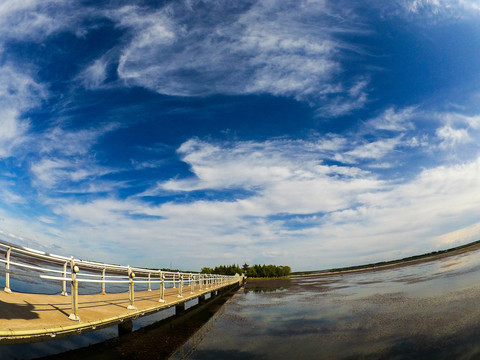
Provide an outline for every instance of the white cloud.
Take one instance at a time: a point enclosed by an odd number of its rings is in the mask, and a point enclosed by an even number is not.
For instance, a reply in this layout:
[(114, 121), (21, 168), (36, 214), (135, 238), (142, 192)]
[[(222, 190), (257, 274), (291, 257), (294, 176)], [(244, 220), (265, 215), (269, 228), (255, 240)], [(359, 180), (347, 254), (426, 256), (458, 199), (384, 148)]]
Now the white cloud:
[[(337, 168), (327, 168), (319, 171), (293, 161), (285, 162), (279, 157), (273, 159), (267, 151), (250, 157), (245, 153), (235, 158), (239, 163), (236, 175), (256, 169), (259, 173), (259, 178), (248, 175), (234, 185), (247, 189), (256, 187), (261, 183), (262, 187), (251, 194), (227, 201), (194, 200), (184, 203), (171, 202), (155, 205), (139, 200), (106, 198), (84, 202), (74, 201), (58, 203), (55, 212), (60, 216), (67, 216), (70, 223), (68, 233), (73, 235), (72, 243), (83, 241), (84, 249), (95, 248), (99, 232), (106, 244), (112, 243), (122, 254), (126, 249), (146, 258), (147, 263), (158, 262), (157, 254), (149, 254), (150, 249), (161, 247), (167, 253), (175, 248), (182, 248), (182, 255), (188, 257), (189, 267), (203, 266), (210, 261), (214, 264), (240, 258), (262, 262), (261, 253), (276, 254), (275, 262), (287, 263), (297, 269), (316, 269), (395, 257), (410, 255), (445, 247), (445, 238), (452, 232), (478, 223), (477, 205), (480, 200), (480, 160), (450, 167), (442, 166), (425, 170), (415, 178), (400, 184), (390, 181), (379, 181), (366, 172), (352, 171), (352, 176), (337, 176)], [(177, 187), (188, 193), (203, 186), (219, 190), (234, 183), (227, 179), (223, 183), (202, 177), (195, 187), (188, 188), (181, 183)], [(219, 159), (215, 151), (211, 151), (212, 159), (208, 164), (205, 159), (201, 166), (224, 176), (231, 169), (221, 170), (230, 159)], [(273, 162), (270, 166), (283, 168), (283, 172), (264, 175), (264, 161), (268, 158)], [(142, 238), (142, 248), (132, 247), (131, 238)], [(181, 257), (172, 256), (174, 262), (181, 262)]]
[(415, 112), (416, 108), (414, 107), (408, 107), (398, 110), (392, 107), (386, 109), (382, 114), (372, 119), (367, 122), (372, 128), (379, 130), (383, 130), (400, 132), (413, 129), (415, 125), (414, 124), (414, 118), (416, 114)]
[(47, 96), (47, 92), (44, 86), (36, 81), (24, 71), (21, 70), (10, 64), (7, 64), (0, 67), (0, 104), (4, 107), (14, 108), (20, 110), (29, 109), (39, 104), (41, 100)]
[(79, 7), (77, 2), (69, 0), (24, 0), (20, 1), (12, 0), (3, 0), (0, 4), (0, 36), (3, 41), (11, 39), (20, 40), (40, 41), (50, 35), (60, 31), (69, 30), (76, 33), (79, 37), (85, 33), (82, 22), (82, 18), (88, 15), (88, 9)]
[(449, 148), (453, 148), (461, 144), (471, 143), (473, 140), (466, 129), (456, 129), (448, 125), (447, 125), (437, 129), (436, 134), (440, 141), (440, 147), (444, 149)]
[[(47, 156), (31, 164), (30, 170), (33, 176), (32, 182), (39, 192), (43, 188), (48, 190), (52, 197), (53, 191), (67, 193), (104, 192), (126, 186), (122, 182), (116, 181), (102, 181), (101, 177), (113, 171), (112, 169), (102, 167), (96, 164), (88, 158), (82, 159), (77, 158), (72, 160), (65, 158), (56, 158)], [(86, 183), (87, 180), (91, 181), (95, 180), (95, 183)]]
[(28, 121), (23, 121), (19, 119), (19, 112), (15, 109), (10, 109), (0, 109), (0, 158), (4, 158), (10, 156), (12, 149), (16, 146), (20, 144), (25, 140), (24, 136), (28, 128)]
[(11, 189), (15, 187), (13, 182), (0, 181), (0, 198), (2, 203), (11, 205), (12, 204), (24, 204), (26, 203), (26, 199), (22, 196), (12, 191)]
[(466, 115), (461, 113), (448, 112), (444, 113), (439, 113), (435, 115), (445, 124), (449, 126), (467, 127), (473, 130), (480, 130), (480, 115)]
[(108, 123), (106, 124), (99, 124), (98, 126), (87, 129), (69, 130), (68, 131), (58, 126), (47, 130), (42, 135), (36, 134), (34, 139), (31, 141), (36, 143), (35, 150), (42, 155), (68, 157), (78, 155), (86, 155), (91, 149), (93, 145), (97, 144), (104, 135), (119, 128), (119, 123)]
[(309, 141), (280, 139), (267, 141), (262, 143), (245, 141), (231, 144), (211, 144), (194, 138), (186, 142), (177, 150), (183, 160), (190, 166), (196, 178), (171, 180), (161, 184), (155, 191), (189, 191), (199, 189), (222, 189), (238, 187), (246, 187), (250, 189), (264, 188), (266, 184), (279, 183), (296, 179), (308, 181), (313, 179), (340, 176), (355, 176), (363, 172), (359, 169), (350, 167), (328, 166), (322, 165), (323, 158), (333, 158), (335, 152), (346, 143), (341, 138), (328, 136), (324, 139), (320, 137)]
[(72, 180), (75, 173), (75, 165), (70, 163), (65, 160), (52, 159), (46, 158), (36, 163), (31, 166), (31, 170), (33, 174), (36, 178), (36, 184), (41, 186), (50, 188), (60, 182), (67, 179)]
[(439, 15), (460, 16), (461, 14), (466, 15), (466, 14), (480, 12), (480, 4), (474, 0), (408, 0), (401, 2), (409, 12), (416, 13), (429, 13), (435, 15)]
[(94, 61), (94, 62), (81, 72), (77, 78), (82, 84), (85, 88), (90, 89), (95, 89), (100, 87), (107, 77), (106, 70), (107, 62), (102, 59), (98, 59)]
[(22, 72), (11, 65), (7, 64), (0, 67), (0, 158), (4, 158), (10, 156), (13, 149), (25, 141), (29, 127), (29, 120), (22, 118), (22, 113), (39, 105), (42, 100), (47, 96), (47, 92), (44, 86), (38, 83), (28, 75)]
[[(105, 13), (120, 27), (129, 30), (131, 41), (122, 49), (118, 61), (118, 75), (126, 84), (142, 86), (163, 94), (186, 96), (201, 96), (219, 93), (228, 94), (253, 94), (264, 93), (295, 98), (318, 106), (322, 102), (333, 100), (337, 105), (322, 108), (331, 115), (341, 115), (363, 106), (367, 102), (368, 82), (365, 78), (351, 80), (349, 84), (341, 84), (334, 76), (342, 72), (341, 57), (345, 49), (353, 50), (351, 46), (339, 40), (337, 34), (360, 29), (346, 18), (338, 23), (339, 14), (333, 15), (326, 1), (303, 1), (278, 2), (274, 1), (205, 3), (194, 1), (182, 1), (172, 2), (160, 9), (152, 10), (135, 6), (128, 6)], [(87, 82), (87, 86), (98, 83), (102, 69), (96, 65), (85, 70), (86, 78), (95, 80)]]
[(393, 151), (401, 142), (401, 137), (397, 137), (395, 138), (391, 138), (378, 140), (358, 145), (353, 149), (349, 151), (342, 153), (338, 153), (335, 157), (336, 160), (346, 163), (355, 163), (359, 161), (366, 160), (371, 160), (373, 159), (380, 160)]
[(326, 105), (322, 106), (317, 110), (317, 114), (321, 117), (338, 116), (346, 115), (354, 110), (362, 108), (368, 101), (368, 90), (369, 80), (365, 79), (361, 79), (356, 81), (350, 88), (345, 91), (340, 86), (335, 89), (331, 89), (332, 96), (327, 96), (329, 100)]
[(65, 193), (88, 193), (103, 192), (126, 186), (120, 181), (104, 181), (100, 177), (119, 170), (99, 165), (92, 148), (99, 143), (104, 135), (119, 128), (118, 123), (108, 123), (103, 125), (101, 124), (94, 128), (87, 129), (67, 130), (57, 126), (46, 130), (42, 133), (31, 134), (28, 136), (29, 148), (23, 151), (31, 154), (30, 169), (32, 176), (32, 183), (37, 186), (37, 190), (46, 189), (53, 191)]

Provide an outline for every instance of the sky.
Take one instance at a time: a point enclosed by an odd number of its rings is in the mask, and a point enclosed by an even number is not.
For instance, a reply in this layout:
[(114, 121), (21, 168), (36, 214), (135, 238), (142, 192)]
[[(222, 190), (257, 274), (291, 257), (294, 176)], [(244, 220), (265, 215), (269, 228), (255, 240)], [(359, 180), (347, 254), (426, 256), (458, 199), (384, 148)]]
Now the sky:
[(190, 0), (160, 1), (0, 0), (0, 237), (9, 242), (67, 256), (126, 265), (193, 270), (225, 264), (274, 264), (291, 266), (293, 271), (322, 269), (394, 259), (456, 246), (480, 239), (480, 21), (480, 5), (474, 0), (324, 0), (204, 1)]

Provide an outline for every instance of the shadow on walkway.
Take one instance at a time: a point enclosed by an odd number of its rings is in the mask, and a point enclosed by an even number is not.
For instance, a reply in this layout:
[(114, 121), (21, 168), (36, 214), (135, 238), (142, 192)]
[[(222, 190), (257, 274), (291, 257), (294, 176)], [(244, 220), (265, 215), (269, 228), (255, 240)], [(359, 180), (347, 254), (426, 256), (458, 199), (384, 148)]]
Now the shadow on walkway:
[(5, 302), (0, 300), (0, 319), (8, 319), (6, 320), (15, 319), (23, 319), (27, 320), (34, 319), (38, 319), (39, 315), (35, 312), (33, 312), (34, 306), (26, 302), (25, 301), (25, 305), (21, 304), (17, 304)]

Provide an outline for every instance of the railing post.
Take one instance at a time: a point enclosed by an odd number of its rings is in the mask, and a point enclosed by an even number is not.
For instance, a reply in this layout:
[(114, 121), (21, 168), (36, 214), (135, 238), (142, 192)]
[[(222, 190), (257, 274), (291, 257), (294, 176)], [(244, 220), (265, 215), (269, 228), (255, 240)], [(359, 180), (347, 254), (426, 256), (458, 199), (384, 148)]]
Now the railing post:
[(101, 295), (106, 295), (106, 291), (105, 286), (106, 288), (105, 281), (105, 277), (106, 269), (105, 267), (102, 271), (102, 276), (101, 280), (102, 278), (101, 289)]
[(182, 292), (183, 288), (183, 275), (180, 276), (179, 288), (179, 292), (178, 296), (179, 298), (183, 298)]
[(173, 288), (176, 288), (175, 281), (175, 273), (173, 273)]
[(194, 294), (194, 282), (192, 287), (192, 276), (190, 273), (189, 277), (190, 293), (190, 294)]
[(159, 302), (165, 303), (164, 297), (165, 291), (165, 276), (161, 271), (160, 273), (161, 282), (160, 291), (160, 297)]
[(5, 267), (7, 271), (6, 273), (5, 282), (5, 286), (4, 291), (8, 293), (10, 293), (12, 292), (10, 288), (10, 274), (8, 270), (10, 269), (10, 261), (11, 247), (9, 247), (6, 253), (6, 262)]
[(203, 289), (203, 285), (202, 287), (203, 283), (203, 275), (200, 274), (199, 277), (199, 283), (200, 291), (204, 290)]
[(72, 312), (69, 317), (69, 319), (76, 321), (80, 321), (80, 318), (78, 314), (78, 282), (76, 276), (79, 271), (79, 268), (75, 264), (73, 257), (71, 257), (70, 265), (71, 267), (71, 276), (72, 278), (71, 283), (72, 305)]
[(62, 291), (61, 295), (64, 296), (68, 296), (67, 288), (66, 283), (67, 270), (68, 262), (65, 262), (63, 268), (63, 276), (64, 280), (62, 282)]
[(137, 307), (134, 306), (134, 283), (135, 273), (131, 270), (130, 266), (128, 266), (129, 286), (129, 304), (127, 307), (127, 309), (133, 310), (137, 310)]
[(151, 282), (150, 284), (151, 278), (151, 274), (149, 271), (148, 276), (148, 291), (152, 291), (151, 288)]

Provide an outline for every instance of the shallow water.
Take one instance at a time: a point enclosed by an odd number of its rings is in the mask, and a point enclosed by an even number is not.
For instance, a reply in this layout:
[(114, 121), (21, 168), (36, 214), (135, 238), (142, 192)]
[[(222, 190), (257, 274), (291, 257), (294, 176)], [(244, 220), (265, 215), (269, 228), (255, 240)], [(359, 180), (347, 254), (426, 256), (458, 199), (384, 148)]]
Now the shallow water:
[(228, 301), (224, 310), (200, 341), (196, 340), (194, 346), (188, 343), (181, 354), (181, 348), (171, 359), (184, 357), (186, 348), (190, 349), (188, 358), (197, 359), (313, 359), (465, 359), (480, 358), (480, 251), (477, 250), (433, 261), (386, 270), (336, 275), (301, 277), (282, 282), (278, 285), (253, 281)]

